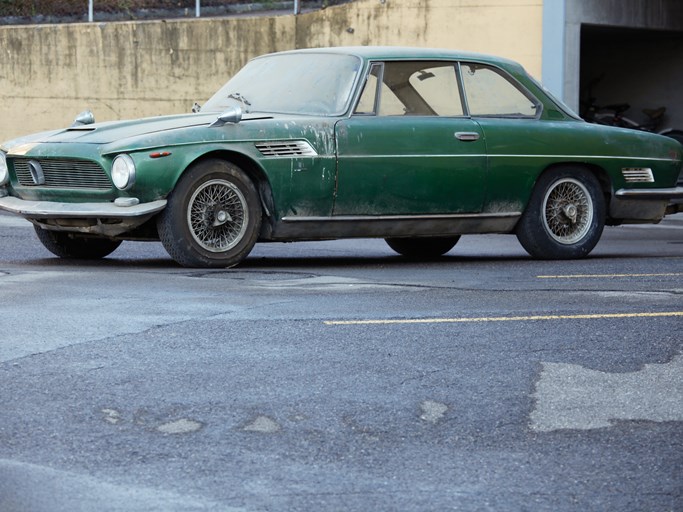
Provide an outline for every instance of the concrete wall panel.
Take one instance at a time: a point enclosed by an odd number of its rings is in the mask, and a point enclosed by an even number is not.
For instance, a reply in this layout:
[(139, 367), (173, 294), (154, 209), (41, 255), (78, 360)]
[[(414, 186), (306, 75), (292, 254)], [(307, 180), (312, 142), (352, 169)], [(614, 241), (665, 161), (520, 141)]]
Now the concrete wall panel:
[(502, 55), (520, 61), (535, 76), (540, 77), (543, 0), (359, 0), (355, 2), (297, 16), (292, 15), (133, 22), (0, 27), (0, 141), (28, 133), (68, 126), (78, 112), (90, 107), (98, 121), (113, 120), (189, 111), (194, 101), (203, 102), (250, 58), (260, 54), (295, 48), (347, 45), (395, 45), (454, 48)]
[(388, 1), (375, 0), (358, 2), (347, 6), (332, 8), (299, 17), (297, 25), (297, 47), (309, 47), (349, 45), (397, 45), (452, 48), (502, 55), (522, 62), (533, 73), (540, 77), (540, 66), (543, 0), (493, 0), (483, 2), (479, 0), (418, 0)]

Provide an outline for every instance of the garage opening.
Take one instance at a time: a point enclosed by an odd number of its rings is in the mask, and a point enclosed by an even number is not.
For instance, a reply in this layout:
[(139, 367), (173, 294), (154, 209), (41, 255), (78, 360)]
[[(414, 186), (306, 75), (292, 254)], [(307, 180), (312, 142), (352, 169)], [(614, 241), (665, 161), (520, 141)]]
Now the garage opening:
[(669, 129), (678, 129), (683, 134), (683, 32), (602, 26), (583, 24), (581, 29), (580, 78), (580, 114), (585, 118), (601, 110), (606, 115), (615, 110), (603, 107), (619, 105), (624, 122), (632, 122), (637, 127), (647, 127), (657, 132)]

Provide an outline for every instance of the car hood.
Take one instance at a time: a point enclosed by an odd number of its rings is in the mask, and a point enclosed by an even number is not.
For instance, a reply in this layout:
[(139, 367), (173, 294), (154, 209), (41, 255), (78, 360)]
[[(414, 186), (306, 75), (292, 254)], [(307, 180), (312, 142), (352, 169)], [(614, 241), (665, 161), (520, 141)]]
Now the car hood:
[[(9, 150), (16, 146), (28, 143), (49, 143), (72, 142), (101, 145), (136, 137), (196, 126), (207, 126), (215, 121), (220, 113), (207, 113), (187, 114), (146, 118), (133, 120), (106, 122), (84, 125), (74, 126), (64, 129), (40, 133), (17, 139), (3, 143), (3, 147)], [(262, 119), (272, 117), (267, 115), (245, 114), (241, 122), (257, 119)]]

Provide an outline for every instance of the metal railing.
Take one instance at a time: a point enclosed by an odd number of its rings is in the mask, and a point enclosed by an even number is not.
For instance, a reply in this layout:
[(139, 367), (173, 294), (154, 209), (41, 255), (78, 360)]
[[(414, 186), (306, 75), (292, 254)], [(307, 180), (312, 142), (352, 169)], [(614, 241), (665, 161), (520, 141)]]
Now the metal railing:
[(300, 13), (347, 3), (354, 0), (0, 0), (0, 25), (89, 22), (100, 22), (151, 19), (167, 19), (197, 17), (209, 17), (273, 11)]
[[(95, 0), (88, 0), (88, 22), (94, 22), (94, 4)], [(300, 14), (301, 10), (301, 4), (300, 0), (293, 0), (293, 14)], [(195, 0), (195, 17), (201, 17), (201, 0)]]

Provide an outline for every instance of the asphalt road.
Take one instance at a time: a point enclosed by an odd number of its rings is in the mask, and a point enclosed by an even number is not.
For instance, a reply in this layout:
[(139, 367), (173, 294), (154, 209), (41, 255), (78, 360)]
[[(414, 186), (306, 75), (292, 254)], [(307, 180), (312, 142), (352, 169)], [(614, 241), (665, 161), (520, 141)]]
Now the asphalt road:
[(409, 262), (395, 255), (379, 240), (259, 245), (240, 268), (229, 270), (180, 269), (155, 243), (125, 243), (106, 260), (78, 264), (54, 258), (40, 246), (27, 222), (0, 213), (0, 512), (156, 511), (681, 511), (683, 502), (683, 214), (671, 217), (656, 226), (609, 227), (592, 256), (580, 261), (532, 261), (512, 236), (466, 236), (447, 256), (430, 262)]

